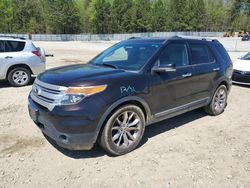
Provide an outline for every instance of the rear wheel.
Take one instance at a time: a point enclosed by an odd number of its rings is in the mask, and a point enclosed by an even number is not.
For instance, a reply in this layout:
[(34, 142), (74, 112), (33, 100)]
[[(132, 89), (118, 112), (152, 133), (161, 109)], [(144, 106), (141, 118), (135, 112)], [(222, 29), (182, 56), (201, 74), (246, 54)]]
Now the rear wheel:
[(105, 151), (106, 150), (109, 154), (118, 156), (128, 153), (136, 148), (140, 142), (144, 133), (145, 127), (145, 118), (143, 113), (141, 109), (134, 105), (125, 105), (120, 108), (113, 113), (108, 120), (100, 136), (99, 143)]
[(15, 87), (19, 87), (24, 86), (29, 84), (31, 80), (31, 73), (28, 69), (24, 68), (15, 68), (9, 72), (8, 76), (8, 80), (11, 85)]
[(212, 100), (209, 105), (204, 108), (204, 109), (207, 113), (211, 115), (216, 116), (224, 112), (225, 109), (227, 105), (227, 101), (228, 91), (225, 85), (220, 85), (215, 92), (213, 97)]

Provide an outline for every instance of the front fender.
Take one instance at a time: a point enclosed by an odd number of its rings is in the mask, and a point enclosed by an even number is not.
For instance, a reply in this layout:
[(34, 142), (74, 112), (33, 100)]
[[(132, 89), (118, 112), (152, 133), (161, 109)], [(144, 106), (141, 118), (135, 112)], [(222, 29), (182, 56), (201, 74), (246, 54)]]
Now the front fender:
[(150, 123), (151, 122), (153, 117), (152, 116), (151, 111), (149, 107), (149, 106), (145, 100), (139, 97), (135, 96), (128, 96), (121, 99), (120, 99), (111, 105), (104, 113), (101, 117), (98, 123), (95, 133), (95, 141), (96, 141), (100, 132), (100, 131), (104, 125), (105, 122), (107, 118), (114, 109), (121, 105), (126, 103), (130, 101), (134, 101), (138, 102), (144, 107), (146, 114), (147, 118), (146, 119), (146, 125)]

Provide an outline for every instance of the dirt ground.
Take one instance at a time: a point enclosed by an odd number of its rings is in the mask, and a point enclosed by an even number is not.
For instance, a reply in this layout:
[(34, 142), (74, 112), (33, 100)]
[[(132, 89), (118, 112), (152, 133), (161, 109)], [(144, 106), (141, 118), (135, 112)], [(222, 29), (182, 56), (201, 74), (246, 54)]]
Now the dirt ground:
[[(163, 187), (167, 188), (174, 187), (215, 187), (250, 188), (250, 87), (233, 86), (229, 97), (228, 107), (225, 112), (217, 117), (208, 116), (201, 110), (196, 110), (151, 126), (147, 127), (142, 143), (135, 151), (120, 157), (110, 157), (97, 146), (91, 151), (72, 152), (61, 148), (47, 141), (29, 117), (27, 107), (27, 97), (31, 87), (15, 88), (11, 87), (5, 82), (0, 82), (0, 187), (99, 187), (104, 188), (117, 187)], [(41, 42), (36, 44), (44, 48), (47, 52), (54, 55), (54, 57), (47, 57), (47, 68), (68, 64), (83, 63), (113, 43), (111, 42), (88, 43), (78, 42)], [(244, 53), (229, 53), (235, 59)]]

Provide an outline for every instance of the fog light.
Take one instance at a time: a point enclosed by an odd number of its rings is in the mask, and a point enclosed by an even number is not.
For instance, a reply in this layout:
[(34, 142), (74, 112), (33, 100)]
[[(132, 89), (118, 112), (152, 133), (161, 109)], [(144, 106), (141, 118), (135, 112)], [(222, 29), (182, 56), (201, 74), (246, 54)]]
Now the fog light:
[(68, 142), (68, 139), (66, 135), (60, 135), (59, 138), (61, 142), (66, 143)]

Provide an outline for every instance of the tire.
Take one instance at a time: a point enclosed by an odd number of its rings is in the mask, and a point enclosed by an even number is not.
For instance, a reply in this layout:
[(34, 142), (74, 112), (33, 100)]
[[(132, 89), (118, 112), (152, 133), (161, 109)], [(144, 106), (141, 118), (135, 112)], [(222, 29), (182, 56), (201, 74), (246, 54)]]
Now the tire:
[(206, 112), (210, 115), (215, 116), (219, 115), (223, 113), (227, 105), (227, 101), (228, 93), (227, 87), (224, 85), (220, 85), (216, 90), (210, 103), (210, 104), (205, 107), (204, 108), (205, 112)]
[(14, 68), (14, 69), (10, 71), (7, 77), (8, 81), (12, 86), (17, 87), (21, 87), (29, 84), (31, 80), (31, 73), (28, 69), (24, 68)]
[(104, 127), (99, 138), (99, 145), (108, 153), (114, 156), (124, 155), (128, 153), (136, 148), (140, 142), (143, 136), (145, 128), (145, 119), (144, 114), (141, 109), (137, 106), (133, 105), (126, 105), (117, 109), (116, 111), (112, 113)]

